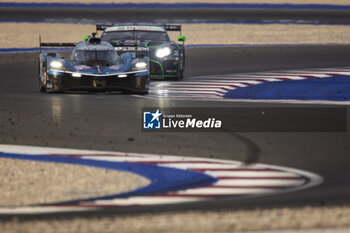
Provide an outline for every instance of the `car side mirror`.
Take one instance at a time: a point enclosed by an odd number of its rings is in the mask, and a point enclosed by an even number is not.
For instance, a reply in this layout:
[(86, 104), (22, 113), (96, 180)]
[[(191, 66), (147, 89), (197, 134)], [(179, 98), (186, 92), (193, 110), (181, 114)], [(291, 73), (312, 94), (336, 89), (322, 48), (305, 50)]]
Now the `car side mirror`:
[(186, 37), (181, 35), (182, 36), (178, 36), (178, 41), (185, 42), (186, 41)]

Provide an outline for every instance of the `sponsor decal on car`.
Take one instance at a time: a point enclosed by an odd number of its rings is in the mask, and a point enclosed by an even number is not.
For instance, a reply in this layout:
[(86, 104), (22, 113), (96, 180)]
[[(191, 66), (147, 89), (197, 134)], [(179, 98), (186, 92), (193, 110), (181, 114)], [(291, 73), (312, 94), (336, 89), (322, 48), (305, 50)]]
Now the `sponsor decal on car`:
[(120, 66), (116, 65), (112, 65), (114, 66), (110, 66), (109, 68), (115, 70), (119, 70), (120, 68)]
[(137, 51), (135, 50), (140, 51), (149, 51), (149, 48), (141, 47), (137, 47), (137, 50), (136, 47), (115, 47), (115, 50), (118, 51), (128, 52), (129, 51)]
[(151, 31), (158, 31), (163, 32), (165, 31), (164, 28), (160, 27), (144, 26), (118, 26), (114, 27), (110, 27), (105, 30), (106, 32), (111, 31), (130, 31), (134, 30)]
[(166, 70), (167, 73), (173, 73), (177, 72), (177, 70)]
[(77, 70), (77, 71), (89, 69), (91, 67), (84, 65), (76, 65), (78, 66), (74, 66), (75, 70)]

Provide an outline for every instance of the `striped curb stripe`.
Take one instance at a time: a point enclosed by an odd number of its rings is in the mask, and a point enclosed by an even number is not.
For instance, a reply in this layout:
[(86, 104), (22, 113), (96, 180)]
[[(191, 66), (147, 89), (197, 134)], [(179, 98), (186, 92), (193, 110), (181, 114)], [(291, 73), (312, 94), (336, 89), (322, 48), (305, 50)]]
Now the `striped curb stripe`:
[[(42, 156), (53, 159), (58, 158), (64, 158), (65, 163), (69, 163), (69, 159), (74, 159), (74, 164), (81, 165), (85, 165), (86, 161), (92, 161), (91, 166), (95, 163), (103, 162), (105, 166), (100, 168), (110, 169), (110, 165), (117, 162), (121, 163), (149, 166), (154, 166), (150, 169), (159, 168), (173, 169), (170, 171), (179, 171), (191, 173), (195, 173), (204, 177), (211, 177), (213, 182), (208, 183), (204, 185), (192, 186), (185, 189), (183, 185), (176, 190), (162, 192), (156, 191), (145, 194), (140, 193), (133, 195), (121, 195), (113, 197), (99, 197), (88, 200), (74, 200), (70, 202), (46, 205), (28, 206), (8, 208), (4, 207), (0, 207), (0, 214), (4, 215), (11, 214), (33, 214), (57, 212), (96, 210), (101, 208), (122, 207), (170, 204), (210, 200), (222, 198), (247, 197), (261, 195), (268, 195), (289, 192), (312, 187), (322, 183), (323, 179), (319, 175), (305, 171), (284, 167), (261, 164), (246, 165), (241, 162), (236, 161), (202, 158), (129, 153), (92, 151), (37, 147), (4, 145), (0, 145), (0, 158), (19, 158), (13, 156), (20, 154), (22, 159), (31, 160), (44, 161), (39, 159)], [(158, 176), (157, 180), (161, 179), (162, 174)], [(180, 177), (173, 177), (178, 180)], [(188, 182), (187, 179), (182, 182)], [(47, 160), (44, 162), (51, 162)]]
[(210, 99), (225, 100), (224, 95), (230, 91), (240, 88), (259, 84), (267, 82), (274, 82), (292, 80), (302, 80), (314, 78), (328, 78), (347, 75), (350, 75), (350, 70), (349, 66), (344, 68), (323, 69), (305, 70), (299, 70), (281, 71), (257, 73), (239, 74), (228, 75), (206, 76), (197, 77), (186, 80), (174, 82), (155, 82), (151, 83), (151, 90), (149, 96), (158, 98), (160, 97), (186, 99)]

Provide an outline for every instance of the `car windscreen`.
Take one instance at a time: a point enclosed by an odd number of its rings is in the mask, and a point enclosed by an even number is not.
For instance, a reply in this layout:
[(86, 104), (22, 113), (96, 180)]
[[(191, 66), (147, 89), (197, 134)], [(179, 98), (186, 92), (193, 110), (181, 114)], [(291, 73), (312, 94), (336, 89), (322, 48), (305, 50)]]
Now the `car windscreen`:
[(166, 32), (152, 31), (115, 31), (111, 32), (106, 32), (102, 35), (101, 39), (109, 42), (116, 41), (136, 40), (147, 41), (168, 42), (169, 38)]
[(114, 63), (117, 59), (118, 56), (115, 50), (75, 50), (73, 56), (73, 60), (76, 62), (82, 62), (80, 63), (95, 61), (99, 62)]

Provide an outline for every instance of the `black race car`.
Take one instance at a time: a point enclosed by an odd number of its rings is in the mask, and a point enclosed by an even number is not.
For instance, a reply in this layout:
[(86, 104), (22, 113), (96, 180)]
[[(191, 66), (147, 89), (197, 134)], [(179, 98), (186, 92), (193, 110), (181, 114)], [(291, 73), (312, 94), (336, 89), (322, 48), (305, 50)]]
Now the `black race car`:
[(112, 45), (108, 41), (103, 41), (99, 38), (95, 37), (95, 32), (92, 37), (86, 37), (85, 40), (77, 44), (71, 43), (40, 43), (40, 51), (42, 47), (74, 47), (69, 59), (63, 57), (58, 53), (40, 53), (39, 58), (39, 62), (38, 73), (39, 87), (42, 92), (59, 92), (80, 90), (87, 91), (122, 91), (127, 93), (146, 94), (149, 92), (149, 58), (141, 54), (134, 52), (125, 53), (119, 56)]
[[(185, 57), (184, 41), (186, 37), (181, 35), (181, 25), (144, 26), (140, 25), (133, 25), (129, 26), (119, 25), (120, 26), (112, 25), (97, 25), (95, 29), (103, 31), (101, 38), (102, 40), (107, 41), (113, 45), (120, 56), (122, 53), (133, 51), (141, 53), (149, 57), (150, 65), (150, 78), (159, 78), (180, 79), (184, 77)], [(182, 42), (181, 44), (171, 41), (168, 35), (167, 31), (179, 31), (178, 41)]]

